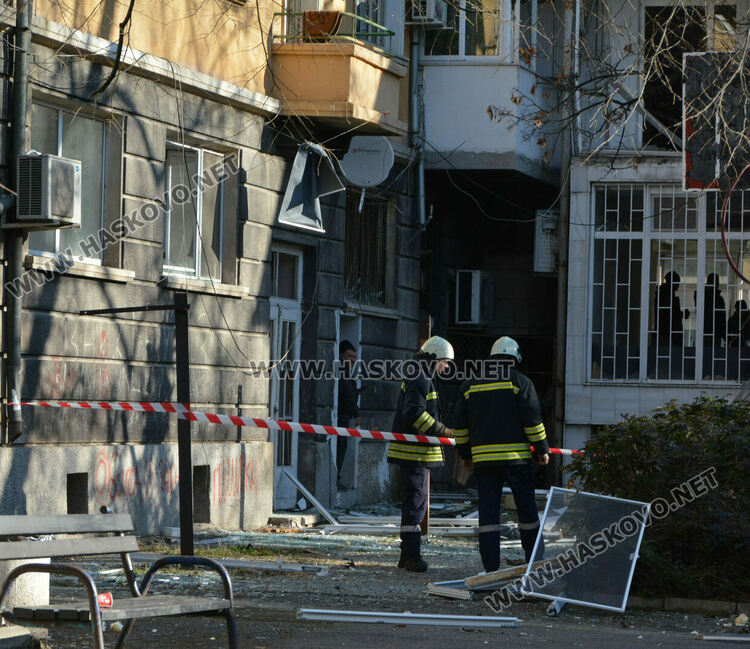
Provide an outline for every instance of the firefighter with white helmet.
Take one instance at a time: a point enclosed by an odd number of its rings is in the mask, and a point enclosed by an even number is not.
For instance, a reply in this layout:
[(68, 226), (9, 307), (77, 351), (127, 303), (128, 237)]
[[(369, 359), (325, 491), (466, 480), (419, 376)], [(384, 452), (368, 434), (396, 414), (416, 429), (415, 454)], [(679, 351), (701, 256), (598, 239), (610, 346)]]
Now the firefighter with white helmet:
[[(537, 393), (530, 379), (516, 369), (522, 358), (518, 343), (512, 338), (505, 336), (496, 341), (491, 348), (490, 357), (500, 362), (502, 372), (494, 372), (480, 380), (467, 381), (462, 385), (454, 415), (456, 447), (467, 469), (473, 467), (477, 481), (479, 512), (479, 547), (484, 569), (489, 572), (499, 569), (500, 555), (500, 509), (503, 483), (508, 482), (513, 494), (518, 514), (520, 537), (527, 561), (530, 560), (540, 525), (535, 502), (533, 454), (541, 465), (549, 463), (549, 448)], [(540, 538), (540, 557), (543, 552), (543, 540)]]
[[(454, 433), (442, 423), (438, 397), (433, 381), (434, 374), (444, 372), (454, 358), (454, 350), (448, 341), (439, 336), (431, 336), (420, 348), (410, 366), (413, 370), (402, 382), (392, 430), (399, 433), (449, 437)], [(428, 566), (421, 556), (421, 532), (419, 526), (425, 515), (428, 505), (429, 469), (443, 464), (443, 451), (440, 445), (413, 443), (390, 442), (388, 450), (388, 462), (399, 466), (403, 493), (401, 525), (401, 555), (397, 567), (417, 572), (425, 572)]]

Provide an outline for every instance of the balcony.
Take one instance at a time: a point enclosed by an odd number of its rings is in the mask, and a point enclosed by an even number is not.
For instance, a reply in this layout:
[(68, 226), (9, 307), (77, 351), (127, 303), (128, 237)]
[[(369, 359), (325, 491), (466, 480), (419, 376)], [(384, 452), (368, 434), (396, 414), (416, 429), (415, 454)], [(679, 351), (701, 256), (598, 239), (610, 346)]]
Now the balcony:
[(408, 68), (389, 54), (390, 42), (395, 34), (383, 26), (348, 12), (306, 11), (278, 13), (274, 16), (271, 64), (275, 85), (273, 94), (283, 102), (283, 114), (313, 118), (322, 123), (345, 129), (357, 127), (359, 133), (401, 135), (407, 133), (406, 114), (400, 114), (399, 93)]

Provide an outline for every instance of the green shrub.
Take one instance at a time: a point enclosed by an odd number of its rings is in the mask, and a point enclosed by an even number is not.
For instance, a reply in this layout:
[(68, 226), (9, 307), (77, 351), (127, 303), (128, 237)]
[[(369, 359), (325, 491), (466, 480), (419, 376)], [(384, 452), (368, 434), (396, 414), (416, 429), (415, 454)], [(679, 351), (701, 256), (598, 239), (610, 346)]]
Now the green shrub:
[(585, 446), (585, 455), (575, 457), (569, 470), (584, 491), (650, 502), (659, 497), (673, 502), (672, 489), (713, 466), (718, 487), (650, 525), (645, 533), (633, 582), (633, 593), (646, 596), (669, 596), (750, 601), (750, 403), (729, 403), (725, 400), (701, 397), (688, 404), (671, 403), (648, 416), (628, 416), (620, 423), (602, 428)]

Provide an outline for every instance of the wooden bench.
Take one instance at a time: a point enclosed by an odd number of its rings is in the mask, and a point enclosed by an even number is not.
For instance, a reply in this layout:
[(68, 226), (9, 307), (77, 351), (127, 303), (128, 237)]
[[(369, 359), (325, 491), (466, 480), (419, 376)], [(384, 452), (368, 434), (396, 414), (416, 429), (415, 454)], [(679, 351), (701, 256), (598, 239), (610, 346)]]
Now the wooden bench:
[[(223, 615), (226, 619), (229, 649), (238, 649), (238, 642), (231, 581), (225, 567), (207, 557), (169, 556), (158, 559), (151, 566), (139, 584), (135, 575), (129, 553), (138, 551), (136, 536), (132, 536), (133, 524), (129, 514), (107, 514), (90, 515), (24, 516), (0, 516), (0, 561), (52, 558), (52, 563), (25, 563), (10, 571), (0, 590), (0, 615), (13, 622), (23, 619), (35, 623), (90, 622), (93, 635), (95, 649), (104, 649), (103, 630), (104, 622), (118, 620), (125, 622), (114, 647), (120, 649), (138, 618), (194, 614)], [(33, 607), (17, 607), (12, 611), (6, 610), (5, 604), (12, 582), (23, 574), (36, 572), (75, 576), (87, 592), (87, 600)], [(168, 566), (203, 567), (217, 571), (223, 584), (223, 598), (179, 595), (147, 595), (156, 571)], [(96, 584), (88, 573), (71, 563), (59, 563), (53, 560), (61, 557), (109, 555), (120, 555), (131, 597), (115, 597), (112, 608), (99, 607)], [(51, 535), (65, 535), (46, 540), (19, 537), (44, 537)]]

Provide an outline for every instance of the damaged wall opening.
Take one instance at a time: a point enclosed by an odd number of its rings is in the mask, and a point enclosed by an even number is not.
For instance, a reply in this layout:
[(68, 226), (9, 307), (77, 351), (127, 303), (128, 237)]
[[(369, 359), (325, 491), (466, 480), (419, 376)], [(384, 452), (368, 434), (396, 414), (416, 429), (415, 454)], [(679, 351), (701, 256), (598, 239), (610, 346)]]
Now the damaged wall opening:
[(67, 514), (88, 514), (88, 473), (71, 473), (67, 474)]
[(209, 492), (210, 478), (210, 465), (199, 465), (194, 467), (193, 472), (194, 523), (210, 523), (210, 496)]

